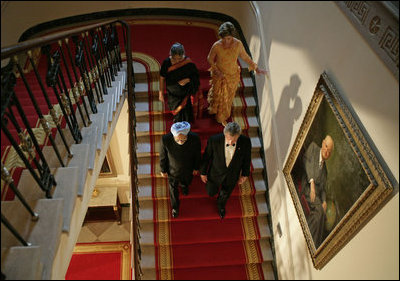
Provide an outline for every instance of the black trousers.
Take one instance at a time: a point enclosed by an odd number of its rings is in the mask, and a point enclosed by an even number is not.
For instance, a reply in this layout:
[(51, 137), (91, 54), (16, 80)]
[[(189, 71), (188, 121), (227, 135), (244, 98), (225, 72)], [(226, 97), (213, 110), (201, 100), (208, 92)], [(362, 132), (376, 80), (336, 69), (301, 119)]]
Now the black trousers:
[(217, 199), (217, 203), (218, 209), (224, 209), (227, 201), (229, 198), (235, 186), (228, 186), (223, 184), (225, 183), (222, 183), (221, 188), (218, 195)]
[(183, 193), (187, 193), (188, 189), (188, 186), (183, 184), (177, 179), (170, 177), (168, 179), (170, 195), (171, 207), (174, 209), (179, 210), (180, 201), (179, 198), (179, 185), (181, 186), (182, 190)]
[(225, 207), (226, 203), (230, 196), (233, 190), (236, 185), (228, 185), (226, 182), (226, 177), (222, 182), (219, 187), (218, 185), (214, 184), (210, 181), (207, 182), (206, 187), (209, 196), (213, 196), (218, 193), (217, 202), (218, 209), (226, 208)]

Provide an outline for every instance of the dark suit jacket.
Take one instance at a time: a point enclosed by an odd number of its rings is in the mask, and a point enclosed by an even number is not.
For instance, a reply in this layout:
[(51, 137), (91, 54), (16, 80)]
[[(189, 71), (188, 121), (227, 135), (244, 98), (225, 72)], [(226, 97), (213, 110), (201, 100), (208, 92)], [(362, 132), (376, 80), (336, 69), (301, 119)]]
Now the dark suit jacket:
[(193, 176), (193, 170), (199, 170), (201, 158), (201, 144), (199, 136), (193, 132), (189, 132), (187, 141), (182, 145), (177, 144), (174, 139), (172, 133), (169, 133), (163, 136), (160, 141), (160, 162), (161, 172), (168, 173), (168, 176), (177, 179), (183, 184), (188, 185), (190, 184)]
[(200, 170), (201, 175), (207, 175), (207, 182), (206, 187), (210, 196), (215, 195), (222, 183), (230, 189), (233, 189), (237, 182), (240, 176), (249, 176), (250, 172), (251, 156), (251, 142), (248, 136), (240, 135), (237, 141), (235, 152), (231, 161), (228, 167), (226, 167), (225, 156), (225, 138), (223, 133), (209, 137), (207, 146), (203, 155)]
[(309, 182), (312, 177), (315, 184), (316, 201), (315, 203), (319, 205), (326, 200), (326, 194), (325, 187), (327, 180), (327, 169), (325, 163), (323, 164), (322, 168), (319, 168), (319, 160), (321, 148), (315, 143), (313, 141), (309, 146), (304, 154), (303, 159), (303, 164), (305, 172), (303, 175), (302, 184), (306, 198), (309, 203), (311, 202), (310, 197), (310, 186)]

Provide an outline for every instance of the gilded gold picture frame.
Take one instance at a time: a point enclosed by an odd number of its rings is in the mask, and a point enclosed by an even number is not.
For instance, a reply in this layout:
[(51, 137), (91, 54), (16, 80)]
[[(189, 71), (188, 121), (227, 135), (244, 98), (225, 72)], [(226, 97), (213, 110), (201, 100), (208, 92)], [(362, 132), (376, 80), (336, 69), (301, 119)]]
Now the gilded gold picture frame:
[(114, 164), (112, 155), (109, 149), (107, 152), (104, 158), (104, 161), (100, 170), (99, 177), (117, 177), (116, 169)]
[[(285, 165), (283, 171), (305, 238), (315, 269), (321, 269), (346, 245), (383, 205), (393, 190), (393, 186), (361, 128), (362, 128), (325, 72), (321, 75), (308, 108)], [(316, 144), (320, 147), (327, 144), (323, 142), (327, 135), (333, 140), (334, 145), (330, 156), (325, 162), (326, 171), (324, 180), (318, 179), (319, 186), (324, 186), (324, 192), (320, 190), (315, 193), (322, 197), (311, 202), (310, 185), (308, 178), (310, 168), (305, 159), (310, 160), (308, 147)], [(318, 217), (319, 205), (318, 200), (325, 201), (326, 205), (323, 218)]]

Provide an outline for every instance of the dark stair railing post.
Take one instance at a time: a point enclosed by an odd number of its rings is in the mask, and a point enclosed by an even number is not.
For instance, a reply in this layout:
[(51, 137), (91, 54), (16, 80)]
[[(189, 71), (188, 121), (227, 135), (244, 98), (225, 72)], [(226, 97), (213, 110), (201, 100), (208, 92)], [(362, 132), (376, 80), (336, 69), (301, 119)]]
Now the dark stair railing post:
[(7, 118), (12, 122), (14, 126), (17, 131), (17, 134), (20, 140), (21, 145), (20, 146), (23, 151), (27, 152), (30, 158), (31, 158), (38, 169), (40, 176), (43, 176), (44, 170), (43, 172), (43, 168), (36, 158), (33, 148), (33, 143), (29, 136), (25, 134), (20, 126), (17, 121), (14, 113), (11, 106), (9, 106), (8, 110), (9, 111), (4, 113), (3, 118)]
[[(64, 103), (64, 107), (70, 110), (67, 110), (67, 114), (69, 115), (71, 119), (70, 119), (72, 127), (73, 127), (74, 133), (77, 139), (77, 143), (80, 143), (82, 140), (82, 134), (81, 136), (79, 125), (77, 120), (72, 102), (69, 93), (68, 89), (65, 82), (63, 74), (61, 70), (61, 65), (58, 72), (57, 82), (57, 86), (58, 85), (61, 92), (61, 98)], [(59, 49), (60, 53), (57, 54), (62, 54), (61, 46)], [(60, 79), (61, 80), (61, 84), (63, 85), (60, 85)]]
[(100, 55), (99, 52), (99, 43), (98, 34), (96, 34), (92, 29), (91, 31), (92, 41), (92, 45), (91, 49), (94, 56), (94, 60), (96, 67), (96, 74), (99, 79), (100, 79), (104, 95), (108, 95), (108, 93), (105, 79), (104, 74), (103, 68), (102, 68), (100, 63), (99, 62)]
[(58, 71), (58, 75), (56, 78), (56, 83), (60, 91), (60, 97), (64, 108), (69, 118), (73, 130), (74, 140), (75, 138), (77, 144), (81, 142), (82, 140), (82, 135), (81, 135), (79, 126), (75, 113), (68, 89), (66, 86), (63, 75), (61, 70)]
[(55, 52), (51, 57), (50, 53), (46, 54), (50, 57), (50, 62), (49, 69), (46, 76), (46, 82), (48, 86), (52, 88), (63, 114), (66, 121), (66, 123), (76, 143), (79, 143), (80, 141), (79, 137), (76, 133), (70, 121), (69, 115), (67, 111), (69, 106), (65, 106), (65, 101), (62, 100), (61, 95), (58, 94), (57, 86), (58, 78), (59, 66), (60, 68), (59, 61), (59, 53)]
[(90, 119), (89, 113), (87, 107), (86, 102), (84, 98), (84, 89), (83, 82), (79, 81), (77, 73), (75, 68), (76, 66), (72, 57), (72, 55), (71, 50), (69, 46), (69, 41), (66, 37), (65, 41), (67, 48), (69, 57), (74, 75), (76, 81), (74, 85), (73, 90), (75, 100), (77, 100), (81, 99), (85, 110), (86, 116), (88, 119), (88, 124), (89, 126), (92, 122)]
[(107, 28), (109, 36), (108, 44), (107, 48), (110, 55), (110, 59), (112, 68), (113, 68), (114, 76), (117, 76), (119, 68), (118, 65), (117, 61), (117, 57), (115, 54), (114, 46), (115, 36), (113, 33), (112, 25), (110, 24)]
[(120, 71), (122, 66), (122, 62), (120, 54), (119, 45), (118, 32), (117, 34), (116, 26), (115, 24), (111, 24), (110, 27), (112, 30), (111, 36), (112, 40), (112, 47), (114, 52), (116, 64), (117, 64), (118, 71)]
[(39, 215), (33, 211), (20, 192), (15, 186), (14, 183), (14, 181), (11, 176), (9, 172), (5, 166), (1, 162), (1, 178), (5, 183), (9, 185), (15, 194), (20, 200), (21, 202), (25, 207), (31, 215), (32, 219), (32, 221), (36, 221), (39, 219)]
[(85, 59), (83, 51), (83, 42), (81, 41), (76, 37), (72, 37), (74, 42), (76, 46), (76, 50), (75, 61), (77, 66), (78, 66), (80, 74), (83, 79), (83, 84), (85, 88), (87, 95), (90, 107), (91, 107), (92, 113), (97, 113), (97, 109), (96, 104), (94, 100), (94, 97), (90, 83), (88, 80), (86, 66)]
[(104, 27), (100, 27), (102, 28), (99, 28), (100, 40), (101, 38), (100, 42), (102, 57), (103, 68), (105, 69), (107, 74), (109, 85), (110, 88), (111, 86), (111, 82), (114, 81), (111, 68), (110, 69), (109, 65), (106, 46), (108, 39), (106, 38), (106, 34), (104, 34)]
[[(43, 83), (36, 66), (34, 62), (33, 63), (32, 55), (31, 51), (28, 51), (28, 54), (31, 65), (35, 73), (36, 77), (41, 89), (47, 105), (49, 109), (52, 119), (57, 128), (57, 130), (60, 134), (62, 140), (66, 149), (69, 158), (73, 157), (72, 156), (69, 147), (67, 143), (63, 132), (61, 129), (59, 119), (56, 113), (52, 104), (49, 99), (46, 89), (44, 87)], [(60, 159), (59, 153), (57, 147), (52, 143), (58, 158), (61, 162), (62, 167), (64, 165), (62, 159)], [(42, 126), (46, 126), (45, 121), (40, 121), (42, 122)]]
[(31, 165), (19, 146), (17, 142), (14, 139), (12, 135), (7, 128), (3, 118), (1, 118), (1, 127), (6, 136), (9, 140), (17, 153), (20, 157), (23, 162), (30, 172), (34, 179), (42, 190), (45, 191), (47, 199), (48, 198), (52, 198), (51, 192), (51, 188), (45, 183), (53, 183), (53, 186), (55, 186), (55, 181), (51, 182), (50, 180), (46, 180), (42, 181)]
[(91, 88), (92, 83), (94, 84), (94, 88), (97, 96), (98, 103), (103, 103), (104, 101), (101, 93), (98, 88), (98, 84), (93, 74), (92, 70), (94, 70), (94, 64), (92, 64), (92, 58), (89, 46), (90, 46), (88, 41), (89, 41), (87, 37), (88, 37), (86, 33), (82, 33), (83, 48), (87, 58), (88, 64), (88, 69), (87, 71), (89, 84)]
[(117, 72), (113, 63), (112, 53), (111, 52), (112, 48), (111, 43), (112, 45), (111, 38), (111, 34), (110, 29), (106, 26), (104, 26), (105, 34), (106, 34), (104, 38), (105, 40), (104, 45), (106, 52), (108, 60), (108, 62), (112, 75), (112, 81), (115, 81), (115, 77), (117, 76)]
[[(63, 51), (63, 45), (61, 40), (59, 40), (58, 43), (59, 43), (61, 56), (70, 84), (70, 90), (67, 89), (66, 85), (63, 86), (65, 86), (65, 90), (68, 91), (67, 97), (68, 96), (69, 98), (72, 92), (73, 98), (74, 96), (75, 103), (77, 107), (79, 112), (84, 126), (86, 127), (86, 122), (84, 117), (82, 111), (79, 100), (79, 96), (76, 95), (75, 92), (76, 93), (73, 89), (73, 83), (69, 68)], [(63, 83), (65, 84), (64, 80)]]
[(12, 234), (20, 241), (22, 245), (27, 246), (31, 246), (32, 244), (28, 242), (26, 242), (23, 238), (11, 224), (3, 214), (1, 214), (1, 222), (5, 225), (7, 229), (9, 229)]
[[(22, 79), (24, 83), (30, 98), (39, 117), (43, 129), (48, 136), (60, 162), (63, 167), (64, 164), (57, 147), (53, 138), (47, 121), (44, 117), (38, 105), (35, 97), (32, 92), (26, 79), (22, 69), (18, 62), (17, 58), (14, 56), (14, 62), (16, 65)], [(29, 134), (31, 137), (33, 142), (42, 162), (42, 165), (44, 168), (45, 173), (50, 173), (49, 167), (42, 152), (30, 127), (29, 123), (26, 119), (23, 109), (18, 100), (18, 99), (14, 93), (14, 102), (27, 129)]]

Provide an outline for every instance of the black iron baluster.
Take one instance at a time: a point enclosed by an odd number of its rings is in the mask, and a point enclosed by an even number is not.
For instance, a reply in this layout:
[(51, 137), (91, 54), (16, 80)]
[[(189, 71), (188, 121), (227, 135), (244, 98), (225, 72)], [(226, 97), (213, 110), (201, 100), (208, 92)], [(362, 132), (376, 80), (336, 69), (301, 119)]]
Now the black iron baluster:
[(110, 34), (109, 30), (106, 26), (102, 26), (102, 29), (104, 29), (105, 36), (104, 37), (104, 48), (107, 56), (108, 66), (111, 72), (111, 77), (112, 81), (116, 81), (115, 80), (116, 73), (114, 73), (114, 69), (112, 63), (110, 52)]
[(73, 72), (75, 77), (75, 81), (76, 81), (73, 88), (73, 92), (75, 100), (78, 100), (80, 96), (88, 119), (88, 124), (89, 126), (92, 122), (90, 119), (89, 113), (87, 108), (85, 99), (84, 98), (84, 86), (82, 90), (82, 86), (83, 82), (81, 83), (78, 78), (78, 76), (76, 72), (74, 60), (73, 61), (71, 50), (68, 46), (70, 45), (68, 43), (69, 39), (67, 38), (66, 37), (65, 42), (66, 44)]
[[(60, 94), (61, 100), (63, 103), (63, 105), (66, 110), (66, 112), (70, 118), (71, 125), (73, 129), (73, 133), (76, 138), (76, 143), (80, 143), (82, 140), (82, 134), (81, 136), (79, 125), (76, 118), (74, 109), (68, 92), (66, 93), (68, 90), (65, 83), (62, 73), (61, 69), (58, 73), (57, 80), (56, 84), (57, 83), (58, 87), (60, 90)], [(60, 83), (60, 79), (63, 85), (64, 89), (64, 91)]]
[[(48, 165), (34, 134), (28, 121), (26, 117), (23, 109), (18, 99), (14, 93), (13, 102), (17, 108), (17, 109), (28, 132), (34, 145), (42, 163), (43, 173), (42, 178), (48, 178), (51, 173)], [(18, 62), (17, 57), (14, 57), (14, 62), (16, 65), (22, 79), (32, 102), (37, 113), (43, 129), (48, 136), (51, 143), (57, 154), (58, 150), (56, 146), (54, 139), (51, 134), (51, 131), (46, 120), (43, 115), (30, 88), (29, 84), (26, 79), (22, 69)], [(65, 167), (59, 153), (57, 155), (62, 166)]]
[[(54, 139), (51, 134), (47, 121), (44, 117), (30, 88), (29, 84), (26, 79), (22, 69), (18, 62), (17, 58), (14, 56), (14, 62), (16, 65), (22, 79), (26, 88), (30, 98), (37, 113), (43, 129), (48, 136), (51, 143), (53, 147), (62, 166), (64, 167), (64, 164), (55, 143)], [(25, 115), (16, 96), (14, 96), (14, 102), (20, 114), (34, 143), (43, 164), (45, 164), (45, 169), (47, 173), (48, 166), (44, 156), (42, 153), (38, 143), (37, 144), (36, 138), (31, 130), (29, 123), (26, 119)]]
[(108, 87), (111, 87), (111, 82), (114, 81), (112, 73), (110, 67), (109, 69), (108, 57), (107, 59), (107, 54), (104, 42), (107, 41), (104, 36), (103, 32), (103, 28), (99, 28), (98, 31), (100, 35), (100, 47), (102, 58), (103, 67), (105, 70), (107, 74), (109, 84)]
[(121, 54), (119, 46), (119, 42), (118, 33), (115, 22), (111, 27), (113, 31), (114, 37), (114, 50), (116, 55), (118, 66), (118, 68), (119, 72), (122, 67), (122, 61)]
[[(30, 59), (30, 62), (34, 70), (37, 80), (38, 81), (45, 99), (50, 112), (50, 114), (55, 124), (63, 142), (67, 152), (69, 158), (72, 158), (73, 156), (66, 141), (63, 131), (61, 130), (60, 123), (59, 119), (49, 98), (46, 90), (44, 87), (43, 83), (36, 66), (34, 62), (33, 63), (32, 55), (31, 51), (28, 51), (28, 55)], [(55, 147), (57, 156), (58, 158), (59, 153), (57, 147)]]
[(111, 87), (111, 77), (109, 77), (109, 74), (106, 68), (105, 62), (104, 60), (105, 56), (103, 54), (102, 44), (102, 40), (101, 35), (100, 28), (96, 28), (96, 33), (94, 33), (98, 36), (96, 37), (98, 45), (97, 50), (98, 56), (97, 61), (98, 59), (98, 63), (101, 67), (101, 73), (106, 81), (107, 87)]
[[(84, 126), (86, 127), (86, 123), (80, 105), (79, 98), (77, 98), (73, 89), (73, 83), (72, 79), (68, 66), (67, 62), (64, 55), (62, 41), (60, 40), (58, 41), (60, 48), (61, 58), (62, 58), (67, 75), (70, 83), (70, 91), (71, 91), (75, 101), (75, 103), (77, 107), (79, 112)], [(70, 95), (69, 90), (67, 96), (69, 97)], [(65, 88), (67, 89), (66, 85)], [(64, 81), (63, 84), (65, 84)]]
[(109, 38), (108, 47), (110, 55), (112, 68), (113, 68), (115, 76), (117, 76), (118, 75), (119, 67), (117, 55), (116, 56), (114, 45), (115, 47), (115, 36), (111, 23), (107, 29), (108, 31), (109, 29)]
[(6, 183), (4, 184), (8, 184), (11, 189), (13, 190), (14, 194), (18, 197), (21, 202), (25, 207), (31, 215), (32, 219), (32, 221), (36, 221), (39, 219), (39, 215), (33, 211), (20, 192), (15, 186), (14, 181), (11, 176), (9, 172), (5, 166), (1, 162), (1, 179)]
[(94, 60), (96, 65), (96, 74), (98, 78), (100, 78), (101, 83), (104, 95), (108, 95), (108, 93), (105, 79), (104, 75), (104, 71), (102, 67), (101, 63), (99, 63), (100, 56), (99, 51), (99, 43), (98, 34), (97, 34), (92, 30), (91, 29), (90, 33), (92, 37), (92, 47), (91, 49), (94, 56)]
[[(71, 125), (73, 126), (74, 132), (74, 133), (79, 141), (79, 142), (76, 143), (80, 143), (82, 140), (82, 135), (81, 135), (79, 126), (74, 109), (70, 96), (68, 89), (65, 82), (63, 73), (61, 69), (61, 64), (58, 73), (57, 86), (58, 84), (61, 93), (61, 97), (63, 101), (64, 99), (64, 104), (66, 108), (69, 107), (69, 109), (67, 112), (71, 118)], [(61, 54), (62, 54), (61, 46), (59, 49)], [(63, 89), (60, 84), (60, 80), (63, 87)]]
[(43, 168), (36, 158), (35, 154), (32, 147), (33, 145), (32, 141), (29, 136), (26, 136), (17, 121), (14, 113), (12, 110), (12, 104), (10, 104), (9, 109), (8, 107), (9, 112), (5, 112), (3, 116), (3, 118), (7, 118), (12, 122), (14, 126), (17, 131), (17, 134), (20, 140), (21, 145), (20, 146), (22, 150), (28, 153), (29, 157), (33, 160), (35, 164), (38, 169), (40, 176), (42, 176), (44, 171), (43, 172)]
[(39, 177), (29, 162), (25, 155), (22, 151), (18, 144), (14, 139), (12, 135), (7, 128), (5, 123), (4, 122), (3, 118), (1, 118), (1, 128), (6, 136), (9, 140), (17, 153), (20, 157), (21, 159), (24, 163), (26, 167), (30, 172), (32, 176), (43, 191), (45, 191), (47, 199), (48, 198), (52, 198), (51, 193), (51, 189), (48, 185), (50, 181), (48, 180), (50, 179), (52, 180), (53, 186), (57, 184), (54, 180), (54, 176), (52, 179), (50, 178), (44, 178), (43, 180), (39, 178)]
[(79, 69), (87, 95), (88, 96), (89, 104), (93, 113), (97, 113), (97, 109), (96, 104), (94, 100), (94, 96), (88, 80), (85, 60), (83, 52), (83, 42), (81, 41), (78, 42), (78, 38), (73, 36), (73, 40), (76, 46), (76, 50), (75, 61)]
[(57, 87), (56, 87), (58, 79), (58, 74), (60, 65), (59, 64), (59, 53), (56, 51), (50, 58), (50, 62), (49, 69), (46, 76), (46, 82), (49, 87), (52, 87), (54, 93), (60, 106), (68, 127), (76, 143), (79, 143), (80, 141), (79, 137), (76, 135), (74, 129), (71, 124), (69, 115), (67, 111), (68, 107), (65, 107), (63, 101), (58, 93)]
[(21, 243), (22, 245), (27, 246), (31, 246), (32, 244), (28, 242), (25, 241), (22, 237), (17, 231), (6, 218), (2, 213), (1, 215), (1, 221), (10, 231)]
[(99, 103), (103, 103), (104, 101), (103, 97), (100, 91), (100, 89), (98, 89), (98, 84), (95, 78), (92, 73), (92, 70), (94, 70), (94, 65), (92, 62), (92, 58), (89, 46), (90, 46), (87, 37), (87, 33), (82, 33), (82, 39), (84, 47), (84, 51), (85, 51), (88, 62), (89, 68), (88, 72), (87, 72), (89, 80), (90, 86), (91, 88), (92, 83), (94, 84), (94, 88), (97, 96), (97, 99)]

